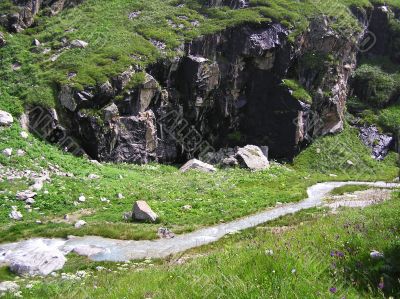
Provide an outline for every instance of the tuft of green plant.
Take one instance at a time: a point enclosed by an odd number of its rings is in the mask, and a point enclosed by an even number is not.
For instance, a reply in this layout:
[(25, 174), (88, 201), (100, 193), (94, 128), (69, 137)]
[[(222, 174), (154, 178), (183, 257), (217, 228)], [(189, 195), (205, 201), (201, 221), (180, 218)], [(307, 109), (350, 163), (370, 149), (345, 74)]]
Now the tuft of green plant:
[(400, 96), (400, 73), (394, 73), (392, 74), (384, 71), (380, 66), (363, 63), (356, 71), (353, 77), (353, 84), (355, 95), (361, 100), (376, 108), (381, 108), (385, 106), (396, 97)]
[(298, 81), (290, 79), (284, 79), (283, 81), (283, 85), (287, 87), (292, 92), (292, 96), (296, 99), (303, 102), (310, 104), (312, 104), (312, 97), (309, 93)]

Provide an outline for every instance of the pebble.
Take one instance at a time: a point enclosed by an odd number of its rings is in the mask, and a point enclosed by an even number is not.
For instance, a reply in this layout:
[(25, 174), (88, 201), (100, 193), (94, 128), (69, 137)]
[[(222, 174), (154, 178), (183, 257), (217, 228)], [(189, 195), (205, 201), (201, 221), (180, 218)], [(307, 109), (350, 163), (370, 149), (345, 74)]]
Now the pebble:
[(2, 153), (7, 157), (11, 157), (12, 155), (13, 149), (11, 148), (8, 148), (4, 149)]
[(86, 225), (88, 223), (84, 222), (86, 221), (80, 220), (76, 222), (74, 226), (76, 228), (80, 228)]

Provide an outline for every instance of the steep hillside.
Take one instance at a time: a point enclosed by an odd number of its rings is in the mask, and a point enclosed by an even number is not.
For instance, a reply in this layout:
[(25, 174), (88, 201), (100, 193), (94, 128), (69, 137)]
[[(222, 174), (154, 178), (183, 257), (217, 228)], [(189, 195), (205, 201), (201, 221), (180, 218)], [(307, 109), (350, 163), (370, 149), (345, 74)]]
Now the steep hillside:
[[(1, 7), (3, 14), (0, 22), (9, 33), (3, 32), (5, 44), (0, 50), (2, 59), (0, 91), (2, 95), (1, 108), (18, 116), (25, 111), (35, 132), (53, 142), (66, 143), (65, 139), (73, 138), (74, 142), (64, 145), (73, 151), (79, 146), (79, 151), (101, 161), (145, 163), (151, 161), (176, 162), (224, 147), (251, 144), (268, 146), (271, 158), (290, 159), (317, 136), (339, 132), (343, 129), (345, 104), (350, 89), (348, 81), (357, 64), (357, 55), (365, 50), (358, 47), (368, 35), (368, 29), (379, 26), (374, 20), (381, 10), (379, 2), (359, 1), (310, 1), (302, 2), (282, 1), (133, 1), (38, 1), (33, 8), (31, 2), (6, 0)], [(391, 24), (384, 29), (385, 40), (378, 39), (372, 50), (373, 55), (391, 55), (391, 59), (396, 59), (397, 10), (399, 5), (393, 1), (383, 17)], [(397, 126), (395, 118), (392, 114), (393, 106), (384, 111), (375, 123), (390, 122)], [(54, 118), (47, 128), (34, 128), (43, 117)], [(374, 49), (383, 47), (389, 37), (393, 46), (378, 53)], [(38, 107), (56, 110), (37, 110)]]

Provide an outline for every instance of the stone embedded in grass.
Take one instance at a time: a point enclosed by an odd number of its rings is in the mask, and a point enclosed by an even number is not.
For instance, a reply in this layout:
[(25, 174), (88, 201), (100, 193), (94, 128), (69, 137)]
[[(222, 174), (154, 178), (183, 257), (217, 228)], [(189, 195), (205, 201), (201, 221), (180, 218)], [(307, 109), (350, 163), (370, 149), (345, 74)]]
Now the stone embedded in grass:
[(26, 131), (21, 131), (20, 135), (23, 139), (27, 139), (29, 135), (28, 134)]
[(15, 292), (19, 290), (20, 289), (19, 285), (12, 281), (2, 281), (4, 282), (0, 282), (0, 297), (4, 295), (3, 294), (10, 292)]
[(5, 111), (0, 110), (0, 126), (10, 126), (13, 122), (14, 121), (12, 115), (9, 113)]
[(132, 221), (133, 219), (133, 212), (131, 211), (129, 212), (125, 212), (123, 215), (123, 219), (126, 221)]
[(12, 155), (13, 149), (11, 148), (8, 148), (4, 149), (2, 153), (3, 153), (3, 155), (7, 157), (11, 157)]
[(375, 250), (373, 250), (370, 254), (371, 259), (376, 260), (382, 259), (384, 258), (384, 254)]
[(84, 220), (80, 220), (76, 222), (74, 226), (76, 228), (80, 228), (86, 225), (87, 224)]
[(81, 195), (78, 199), (79, 202), (85, 202), (86, 201), (86, 197), (83, 195)]
[(88, 45), (88, 43), (82, 40), (73, 40), (70, 44), (72, 48), (86, 48)]
[(38, 194), (30, 190), (24, 190), (26, 191), (21, 191), (16, 194), (16, 199), (18, 200), (25, 201), (31, 198), (33, 198)]
[(9, 218), (10, 218), (14, 220), (18, 221), (22, 220), (23, 216), (21, 213), (21, 212), (18, 211), (16, 206), (12, 206), (12, 210), (9, 214)]
[(186, 172), (190, 170), (195, 170), (203, 172), (211, 173), (216, 171), (216, 168), (213, 166), (196, 159), (192, 159), (182, 166), (180, 169), (181, 172)]
[(131, 20), (136, 18), (140, 16), (141, 12), (142, 11), (134, 11), (130, 13), (129, 12), (128, 18)]
[(18, 157), (21, 157), (25, 155), (26, 153), (24, 150), (20, 149), (18, 149), (16, 153)]
[(175, 237), (175, 234), (168, 229), (169, 228), (162, 227), (158, 229), (157, 235), (162, 239), (170, 239)]
[(191, 210), (192, 208), (192, 206), (190, 205), (184, 205), (182, 208), (182, 210), (187, 211)]
[(32, 46), (39, 47), (41, 46), (41, 44), (39, 40), (38, 39), (34, 39), (32, 43)]
[(157, 221), (158, 217), (158, 216), (150, 207), (147, 203), (146, 201), (136, 201), (133, 207), (133, 217), (135, 220), (144, 221), (148, 221), (153, 222)]
[(90, 174), (89, 173), (88, 178), (93, 180), (101, 178), (99, 177), (101, 176), (94, 174)]

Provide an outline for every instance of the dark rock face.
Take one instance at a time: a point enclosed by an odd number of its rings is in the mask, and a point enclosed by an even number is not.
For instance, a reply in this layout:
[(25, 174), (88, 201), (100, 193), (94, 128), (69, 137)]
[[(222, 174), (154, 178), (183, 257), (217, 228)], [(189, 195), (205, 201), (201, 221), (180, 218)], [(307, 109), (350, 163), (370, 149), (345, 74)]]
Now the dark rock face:
[(13, 4), (17, 6), (17, 11), (7, 15), (0, 15), (0, 24), (12, 32), (19, 32), (23, 30), (32, 26), (34, 22), (34, 18), (40, 10), (46, 7), (50, 8), (51, 14), (57, 14), (65, 8), (72, 7), (79, 4), (85, 0), (12, 0)]
[[(343, 111), (348, 89), (347, 80), (356, 63), (356, 42), (333, 32), (324, 18), (313, 22), (309, 30), (300, 37), (294, 45), (288, 42), (288, 32), (282, 25), (274, 23), (241, 26), (198, 38), (184, 46), (184, 55), (171, 61), (165, 60), (149, 67), (143, 83), (135, 88), (129, 88), (130, 79), (139, 70), (132, 67), (121, 74), (98, 86), (86, 87), (84, 91), (67, 86), (61, 86), (59, 94), (59, 115), (64, 127), (91, 157), (103, 161), (146, 163), (150, 161), (175, 162), (203, 155), (215, 149), (253, 144), (257, 146), (268, 146), (270, 158), (290, 159), (313, 137), (340, 131), (343, 126)], [(292, 96), (292, 91), (282, 84), (284, 78), (295, 79), (314, 95), (312, 105), (299, 101)], [(313, 56), (322, 58), (312, 65), (306, 62)], [(336, 63), (329, 63), (328, 54)]]
[(364, 144), (370, 148), (372, 152), (372, 157), (377, 160), (383, 160), (386, 156), (391, 148), (394, 144), (394, 138), (390, 135), (380, 133), (377, 127), (373, 126), (365, 127), (360, 128), (360, 137)]

